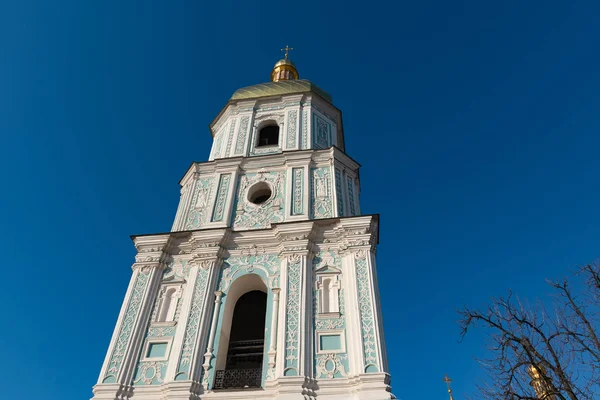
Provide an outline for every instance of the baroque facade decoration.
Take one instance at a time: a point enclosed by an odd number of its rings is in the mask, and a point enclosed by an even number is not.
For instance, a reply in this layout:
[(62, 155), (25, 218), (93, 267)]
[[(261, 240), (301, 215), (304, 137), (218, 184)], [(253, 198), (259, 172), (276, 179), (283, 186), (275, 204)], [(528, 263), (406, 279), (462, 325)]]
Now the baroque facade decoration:
[(253, 399), (294, 400), (377, 400), (392, 399), (379, 302), (375, 253), (378, 240), (378, 215), (361, 215), (359, 197), (359, 165), (345, 153), (341, 114), (333, 104), (330, 95), (309, 81), (299, 79), (294, 65), (286, 56), (273, 68), (273, 82), (238, 89), (209, 127), (214, 139), (208, 162), (194, 162), (181, 180), (181, 197), (170, 233), (132, 236), (137, 253), (133, 267), (133, 273), (94, 393), (94, 400), (140, 399), (145, 400)]

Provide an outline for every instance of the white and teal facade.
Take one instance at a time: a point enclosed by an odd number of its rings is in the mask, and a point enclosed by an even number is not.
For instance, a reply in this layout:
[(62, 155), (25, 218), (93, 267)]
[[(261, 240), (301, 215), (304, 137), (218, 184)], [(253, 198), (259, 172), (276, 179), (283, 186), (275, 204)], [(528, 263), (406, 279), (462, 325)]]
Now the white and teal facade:
[[(158, 400), (209, 399), (277, 399), (378, 400), (392, 399), (378, 290), (375, 253), (378, 240), (378, 216), (360, 214), (359, 165), (345, 153), (341, 112), (332, 104), (330, 96), (308, 81), (292, 79), (266, 83), (238, 90), (210, 126), (214, 140), (208, 162), (194, 162), (181, 180), (181, 196), (171, 233), (133, 236), (137, 252), (130, 282), (92, 399), (135, 399)], [(262, 336), (258, 384), (253, 388), (219, 388), (218, 371), (228, 371), (237, 304), (251, 291), (262, 292), (266, 299), (259, 322)]]

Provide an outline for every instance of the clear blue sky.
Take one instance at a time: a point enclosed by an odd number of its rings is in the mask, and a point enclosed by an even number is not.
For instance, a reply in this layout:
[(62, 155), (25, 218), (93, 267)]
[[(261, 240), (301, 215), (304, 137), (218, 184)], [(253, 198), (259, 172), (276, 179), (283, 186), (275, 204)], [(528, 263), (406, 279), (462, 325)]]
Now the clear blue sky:
[(208, 125), (236, 88), (266, 81), (285, 44), (296, 48), (292, 56), (301, 74), (332, 94), (336, 106), (343, 110), (347, 152), (361, 164), (362, 212), (382, 214), (378, 265), (394, 392), (402, 400), (445, 399), (444, 373), (452, 375), (457, 400), (473, 392), (480, 371), (472, 356), (483, 354), (483, 336), (476, 334), (459, 344), (456, 308), (488, 304), (489, 296), (505, 294), (509, 288), (531, 297), (545, 295), (544, 277), (562, 277), (571, 268), (599, 256), (600, 47), (599, 2), (448, 1), (376, 2), (328, 1), (282, 2), (248, 1), (19, 1), (0, 4), (0, 118), (2, 187), (0, 249), (4, 274), (0, 341), (4, 358), (0, 366), (2, 398), (79, 400), (89, 398), (101, 366), (128, 282), (135, 251), (128, 235), (169, 231), (179, 197), (178, 182), (192, 160), (207, 160), (211, 142)]

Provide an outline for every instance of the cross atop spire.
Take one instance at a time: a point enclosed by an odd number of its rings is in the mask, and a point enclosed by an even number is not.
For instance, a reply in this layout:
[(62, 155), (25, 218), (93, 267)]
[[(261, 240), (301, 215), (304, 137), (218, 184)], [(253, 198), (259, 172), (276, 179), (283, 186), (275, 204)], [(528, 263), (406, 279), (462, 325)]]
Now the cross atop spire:
[(295, 50), (292, 48), (290, 48), (287, 44), (286, 47), (280, 50), (285, 52), (285, 59), (288, 59), (289, 51), (291, 50)]
[(450, 385), (452, 381), (448, 376), (447, 373), (443, 379), (444, 383), (445, 381), (447, 385), (448, 395), (449, 393), (449, 399), (452, 400), (453, 400), (452, 390)]

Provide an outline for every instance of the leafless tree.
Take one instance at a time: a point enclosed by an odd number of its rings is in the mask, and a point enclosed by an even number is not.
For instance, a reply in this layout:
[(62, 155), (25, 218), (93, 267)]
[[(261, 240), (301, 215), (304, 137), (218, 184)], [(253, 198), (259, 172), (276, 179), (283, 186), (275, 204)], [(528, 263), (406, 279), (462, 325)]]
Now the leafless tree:
[(560, 281), (548, 281), (554, 295), (545, 302), (539, 301), (532, 305), (522, 301), (511, 293), (506, 297), (494, 298), (488, 308), (482, 310), (466, 308), (460, 311), (463, 340), (469, 330), (476, 327), (484, 328), (489, 335), (490, 358), (480, 361), (486, 370), (490, 379), (479, 387), (482, 397), (486, 399), (503, 400), (531, 400), (535, 399), (556, 400), (586, 400), (600, 397), (600, 263), (594, 263), (578, 270), (571, 278)]

